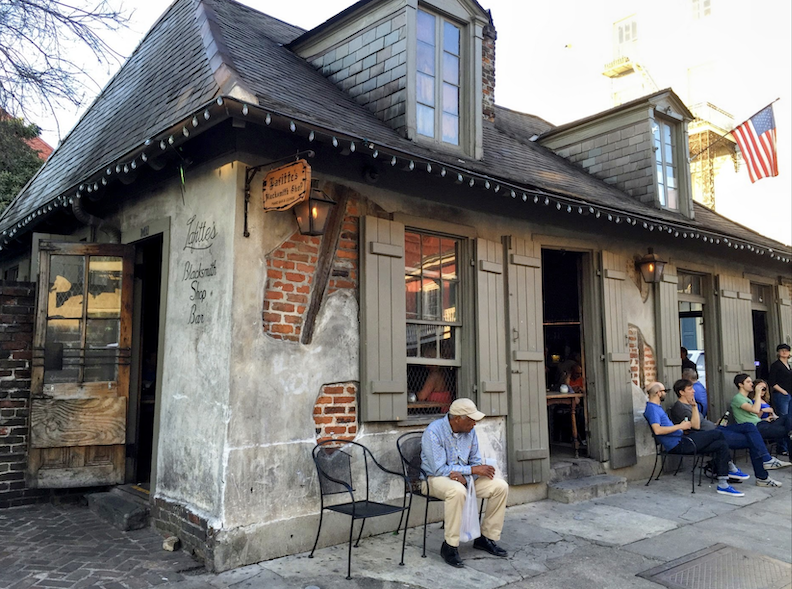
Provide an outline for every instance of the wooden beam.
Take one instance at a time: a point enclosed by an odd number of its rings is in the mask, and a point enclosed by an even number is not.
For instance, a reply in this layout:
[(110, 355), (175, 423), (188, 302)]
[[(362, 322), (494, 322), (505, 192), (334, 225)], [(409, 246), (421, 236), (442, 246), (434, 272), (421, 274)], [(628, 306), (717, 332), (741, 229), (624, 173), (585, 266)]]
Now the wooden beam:
[(329, 282), (344, 220), (346, 215), (346, 207), (352, 190), (344, 186), (333, 184), (327, 184), (322, 188), (332, 187), (334, 199), (337, 203), (331, 212), (326, 231), (320, 246), (317, 263), (314, 275), (314, 284), (301, 335), (301, 343), (310, 344), (313, 336), (317, 317)]

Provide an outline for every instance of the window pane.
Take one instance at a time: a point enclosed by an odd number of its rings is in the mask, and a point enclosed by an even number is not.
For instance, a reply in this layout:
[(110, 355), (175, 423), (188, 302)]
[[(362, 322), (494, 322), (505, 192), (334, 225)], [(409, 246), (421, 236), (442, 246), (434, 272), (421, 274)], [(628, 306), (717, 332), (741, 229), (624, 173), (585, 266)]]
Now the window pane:
[(443, 57), (443, 80), (451, 84), (459, 85), (459, 58), (444, 52)]
[(422, 286), (422, 318), (425, 320), (432, 320), (437, 321), (441, 320), (441, 294), (440, 281), (424, 278)]
[(431, 45), (435, 45), (435, 17), (419, 9), (417, 16), (417, 39), (430, 44)]
[(79, 382), (79, 377), (81, 338), (81, 319), (56, 319), (47, 321), (45, 340), (45, 358), (44, 383)]
[(666, 206), (671, 209), (678, 209), (678, 190), (669, 188), (667, 195), (667, 202)]
[(420, 291), (421, 279), (418, 277), (407, 275), (405, 280), (406, 294), (406, 315), (407, 319), (416, 319), (420, 318)]
[(115, 318), (120, 318), (121, 295), (122, 259), (117, 257), (91, 256), (89, 260), (89, 275), (87, 309), (88, 317)]
[(435, 102), (434, 87), (435, 79), (432, 77), (418, 72), (417, 77), (416, 98), (419, 104), (430, 106), (434, 106)]
[(417, 44), (417, 72), (434, 75), (435, 71), (435, 52), (432, 46), (419, 41)]
[(435, 278), (440, 278), (440, 238), (432, 235), (422, 235), (422, 261), (421, 263), (424, 277)]
[(459, 117), (456, 116), (443, 113), (443, 141), (451, 144), (458, 145), (459, 141)]
[(667, 144), (664, 149), (665, 163), (668, 164), (673, 164), (673, 149), (671, 145)]
[(62, 318), (81, 318), (84, 292), (84, 256), (53, 255), (50, 259), (50, 273), (48, 295), (48, 316)]
[(429, 107), (418, 103), (417, 108), (417, 132), (422, 135), (430, 137), (434, 137), (434, 108)]
[(665, 188), (661, 183), (658, 187), (658, 199), (661, 206), (665, 206), (666, 204), (666, 195)]
[(407, 319), (414, 319), (420, 318), (420, 302), (421, 280), (420, 276), (421, 270), (421, 256), (420, 235), (410, 232), (405, 232), (405, 275), (406, 303)]
[(98, 319), (87, 321), (84, 381), (88, 382), (105, 381), (114, 381), (117, 377), (117, 357), (120, 323), (120, 319)]
[(458, 321), (457, 314), (458, 298), (458, 281), (444, 281), (443, 296), (443, 320), (449, 322), (454, 322)]
[(457, 115), (459, 114), (459, 91), (458, 87), (445, 83), (443, 85), (443, 112), (448, 114)]
[(418, 357), (419, 335), (419, 330), (421, 326), (408, 323), (406, 326), (406, 335), (407, 357)]
[(443, 51), (456, 55), (460, 55), (460, 29), (448, 22), (444, 22), (443, 39)]
[(457, 329), (449, 326), (443, 327), (439, 334), (439, 345), (440, 357), (441, 359), (452, 360), (456, 359), (456, 335)]
[(677, 187), (674, 175), (675, 171), (672, 166), (666, 165), (666, 183), (669, 189), (673, 189)]
[(445, 239), (441, 239), (442, 269), (442, 278), (446, 280), (454, 280), (457, 276), (456, 262), (457, 254), (456, 248), (457, 244), (456, 240)]

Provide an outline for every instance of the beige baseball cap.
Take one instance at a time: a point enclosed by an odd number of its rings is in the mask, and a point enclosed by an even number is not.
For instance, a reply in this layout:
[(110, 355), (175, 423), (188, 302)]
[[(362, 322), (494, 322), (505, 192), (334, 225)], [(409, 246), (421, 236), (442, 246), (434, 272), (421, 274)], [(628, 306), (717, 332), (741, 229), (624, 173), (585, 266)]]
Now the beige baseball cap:
[(479, 421), (485, 417), (485, 414), (478, 410), (475, 404), (471, 399), (465, 398), (461, 398), (456, 400), (450, 405), (449, 412), (452, 415), (469, 417), (475, 421)]

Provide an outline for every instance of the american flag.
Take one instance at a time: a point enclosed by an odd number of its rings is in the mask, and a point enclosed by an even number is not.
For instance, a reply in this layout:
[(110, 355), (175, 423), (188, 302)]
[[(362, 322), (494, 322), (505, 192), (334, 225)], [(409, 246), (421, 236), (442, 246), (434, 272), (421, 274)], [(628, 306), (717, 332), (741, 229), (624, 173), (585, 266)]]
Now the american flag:
[(771, 104), (762, 110), (732, 131), (734, 137), (742, 153), (747, 166), (752, 183), (766, 177), (773, 177), (778, 175), (778, 162), (776, 148), (776, 128)]

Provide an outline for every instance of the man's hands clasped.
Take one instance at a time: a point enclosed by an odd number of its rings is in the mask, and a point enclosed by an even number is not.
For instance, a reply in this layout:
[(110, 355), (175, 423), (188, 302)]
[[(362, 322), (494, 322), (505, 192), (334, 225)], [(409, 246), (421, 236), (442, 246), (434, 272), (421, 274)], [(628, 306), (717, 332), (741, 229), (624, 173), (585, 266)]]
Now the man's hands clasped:
[[(491, 479), (494, 478), (495, 472), (495, 468), (490, 465), (479, 465), (471, 467), (471, 475), (485, 476)], [(464, 475), (456, 471), (452, 471), (449, 476), (450, 479), (466, 486), (466, 479)]]

